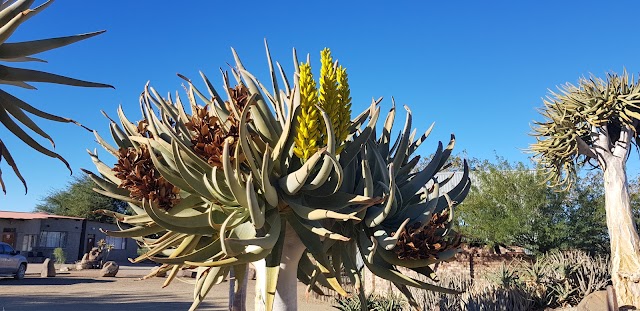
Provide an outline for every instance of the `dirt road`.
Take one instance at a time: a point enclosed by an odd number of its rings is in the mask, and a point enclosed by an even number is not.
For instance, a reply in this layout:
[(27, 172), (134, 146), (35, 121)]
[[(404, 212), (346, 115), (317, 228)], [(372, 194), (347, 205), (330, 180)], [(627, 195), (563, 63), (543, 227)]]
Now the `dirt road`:
[[(175, 280), (167, 288), (161, 288), (165, 278), (155, 278), (142, 281), (138, 279), (148, 272), (150, 268), (123, 267), (115, 278), (104, 278), (98, 277), (99, 270), (88, 270), (63, 272), (52, 278), (40, 278), (38, 267), (30, 267), (26, 278), (22, 280), (16, 280), (8, 278), (0, 278), (0, 311), (108, 311), (131, 310), (151, 310), (156, 311), (169, 310), (173, 311), (188, 310), (191, 304), (193, 293), (193, 285)], [(229, 286), (227, 281), (213, 288), (198, 310), (228, 310), (227, 298)], [(311, 299), (305, 300), (304, 285), (300, 284), (298, 288), (299, 294), (299, 309), (309, 311), (313, 310), (324, 311), (335, 310), (330, 303)], [(250, 281), (247, 296), (247, 310), (253, 310), (253, 302), (255, 281)]]

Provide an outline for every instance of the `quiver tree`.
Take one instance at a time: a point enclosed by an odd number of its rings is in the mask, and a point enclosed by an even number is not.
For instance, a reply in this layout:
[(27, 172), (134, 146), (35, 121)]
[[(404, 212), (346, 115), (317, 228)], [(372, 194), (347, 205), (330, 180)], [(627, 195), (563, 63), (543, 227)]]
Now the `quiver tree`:
[[(445, 147), (441, 142), (426, 168), (413, 171), (420, 158), (413, 155), (431, 131), (418, 136), (412, 128), (412, 115), (408, 108), (404, 127), (396, 141), (391, 139), (396, 107), (390, 109), (379, 137), (376, 128), (380, 112), (379, 101), (375, 101), (355, 118), (351, 118), (351, 99), (346, 70), (334, 62), (328, 49), (322, 51), (319, 83), (313, 78), (310, 61), (300, 63), (294, 53), (295, 75), (287, 79), (279, 65), (281, 80), (278, 79), (267, 49), (273, 93), (246, 70), (234, 50), (235, 65), (230, 74), (223, 72), (223, 93), (216, 90), (208, 78), (202, 73), (207, 92), (202, 92), (187, 78), (187, 100), (170, 96), (162, 97), (148, 84), (140, 99), (144, 120), (135, 124), (128, 120), (121, 108), (118, 112), (118, 122), (110, 120), (115, 147), (96, 134), (97, 141), (118, 160), (114, 168), (106, 165), (95, 152), (90, 154), (100, 174), (88, 173), (98, 186), (96, 191), (127, 202), (137, 215), (130, 216), (103, 210), (130, 228), (107, 233), (114, 236), (136, 238), (150, 250), (133, 262), (149, 259), (163, 264), (161, 270), (170, 271), (167, 285), (182, 268), (198, 267), (192, 310), (196, 308), (215, 284), (221, 283), (232, 269), (236, 277), (236, 290), (240, 290), (248, 264), (253, 262), (257, 269), (256, 310), (297, 310), (297, 278), (317, 292), (326, 286), (345, 296), (356, 293), (346, 293), (338, 275), (344, 270), (358, 290), (362, 284), (356, 262), (358, 252), (372, 273), (392, 281), (417, 306), (407, 286), (450, 293), (454, 291), (408, 277), (396, 269), (405, 266), (434, 280), (435, 275), (428, 265), (452, 258), (458, 251), (460, 237), (452, 228), (454, 206), (463, 200), (470, 187), (466, 162), (464, 176), (445, 192), (439, 186), (456, 180), (435, 181), (434, 175), (446, 166), (455, 143), (454, 136)], [(235, 78), (236, 86), (230, 83), (230, 77)], [(146, 238), (154, 233), (158, 239)]]
[(560, 93), (552, 93), (544, 102), (544, 106), (540, 112), (547, 120), (535, 123), (533, 135), (538, 140), (529, 147), (543, 168), (550, 186), (565, 190), (571, 187), (576, 177), (577, 167), (587, 165), (599, 167), (603, 172), (606, 216), (611, 248), (612, 267), (611, 274), (619, 305), (640, 307), (640, 242), (631, 209), (628, 183), (626, 173), (626, 163), (633, 143), (637, 143), (640, 120), (640, 84), (625, 72), (621, 75), (608, 74), (606, 80), (594, 77), (580, 79), (578, 85), (567, 84), (560, 89)]

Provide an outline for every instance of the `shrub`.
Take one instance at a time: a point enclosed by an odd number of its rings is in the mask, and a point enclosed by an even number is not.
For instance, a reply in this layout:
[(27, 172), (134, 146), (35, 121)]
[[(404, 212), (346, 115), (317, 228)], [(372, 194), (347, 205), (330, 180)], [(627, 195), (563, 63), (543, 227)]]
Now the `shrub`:
[(58, 264), (64, 264), (66, 261), (66, 254), (65, 254), (63, 249), (59, 247), (57, 248), (55, 248), (53, 252), (53, 255), (55, 259), (55, 263)]
[[(367, 302), (367, 310), (372, 311), (401, 311), (406, 309), (407, 305), (406, 301), (400, 296), (391, 294), (386, 296), (373, 294), (369, 294), (366, 298)], [(362, 306), (358, 296), (352, 296), (354, 297), (342, 298), (337, 298), (334, 307), (335, 308), (341, 311), (360, 311)]]

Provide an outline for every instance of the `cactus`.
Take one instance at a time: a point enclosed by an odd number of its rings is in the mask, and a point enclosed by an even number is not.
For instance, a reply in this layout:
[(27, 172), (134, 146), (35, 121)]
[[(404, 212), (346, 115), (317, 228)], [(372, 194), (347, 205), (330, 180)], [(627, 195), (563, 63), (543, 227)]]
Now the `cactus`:
[[(235, 66), (231, 72), (237, 83), (232, 89), (228, 73), (223, 73), (223, 83), (227, 98), (226, 102), (203, 73), (206, 95), (187, 78), (187, 99), (163, 97), (147, 84), (140, 100), (144, 120), (136, 125), (127, 119), (122, 109), (118, 110), (118, 123), (111, 119), (111, 133), (117, 146), (112, 146), (96, 133), (97, 141), (119, 161), (113, 169), (101, 161), (96, 152), (89, 152), (100, 174), (88, 173), (98, 186), (97, 192), (128, 202), (137, 215), (129, 216), (100, 210), (130, 227), (107, 234), (120, 237), (133, 237), (150, 250), (133, 261), (152, 260), (162, 264), (165, 271), (171, 270), (165, 286), (185, 267), (199, 267), (191, 310), (196, 308), (214, 285), (222, 282), (231, 268), (240, 281), (248, 263), (262, 261), (264, 268), (264, 287), (258, 297), (268, 311), (273, 308), (276, 290), (283, 290), (277, 278), (297, 277), (317, 291), (322, 284), (348, 297), (337, 276), (344, 268), (354, 283), (360, 284), (355, 255), (358, 250), (373, 273), (396, 283), (405, 295), (410, 295), (407, 286), (453, 293), (458, 292), (409, 278), (398, 272), (395, 266), (407, 266), (421, 273), (434, 277), (427, 265), (452, 258), (459, 244), (459, 235), (452, 230), (453, 207), (463, 199), (470, 187), (467, 166), (462, 181), (447, 193), (441, 193), (434, 176), (446, 163), (455, 142), (453, 137), (445, 149), (440, 145), (430, 164), (423, 171), (412, 172), (419, 158), (409, 159), (431, 130), (416, 139), (411, 131), (411, 112), (399, 140), (391, 146), (389, 137), (392, 127), (394, 110), (390, 113), (380, 138), (376, 138), (375, 128), (380, 110), (378, 100), (355, 118), (350, 118), (351, 101), (345, 69), (333, 63), (328, 50), (322, 53), (323, 63), (318, 91), (308, 63), (300, 64), (294, 56), (299, 78), (290, 81), (281, 71), (284, 88), (279, 88), (267, 47), (273, 85), (273, 94), (246, 69), (234, 50)], [(304, 245), (299, 254), (292, 255), (292, 249), (283, 247), (292, 235)], [(283, 271), (279, 268), (285, 257), (302, 259)], [(324, 109), (340, 111), (337, 115)], [(146, 238), (155, 233), (159, 238)], [(422, 252), (427, 256), (413, 256)]]
[[(54, 1), (49, 0), (31, 10), (34, 0), (1, 0), (0, 5), (0, 61), (11, 62), (46, 62), (32, 56), (36, 54), (68, 45), (100, 34), (105, 31), (95, 32), (71, 36), (20, 42), (6, 42), (20, 25), (44, 10)], [(70, 119), (53, 115), (38, 109), (10, 94), (0, 89), (0, 123), (13, 134), (33, 149), (47, 156), (59, 159), (71, 171), (69, 163), (59, 154), (43, 146), (31, 137), (22, 127), (26, 127), (40, 136), (48, 140), (55, 147), (52, 137), (39, 127), (25, 112), (41, 118), (57, 122), (80, 124)], [(37, 89), (29, 82), (41, 82), (86, 87), (113, 87), (106, 84), (85, 81), (40, 71), (0, 65), (0, 84), (11, 85), (33, 90)], [(16, 161), (0, 138), (0, 160), (5, 160), (23, 184), (26, 192), (28, 188), (25, 180), (19, 170)], [(0, 186), (6, 195), (6, 188), (0, 173)]]

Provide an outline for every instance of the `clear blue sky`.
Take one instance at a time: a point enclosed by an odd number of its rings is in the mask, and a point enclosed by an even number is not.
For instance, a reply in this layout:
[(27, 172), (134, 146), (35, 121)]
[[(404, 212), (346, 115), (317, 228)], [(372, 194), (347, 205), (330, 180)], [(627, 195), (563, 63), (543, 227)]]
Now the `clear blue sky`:
[[(38, 91), (29, 91), (7, 86), (2, 88), (46, 111), (72, 118), (108, 137), (108, 121), (100, 115), (102, 109), (115, 118), (117, 105), (122, 105), (130, 119), (139, 120), (138, 96), (147, 80), (162, 93), (182, 91), (177, 72), (198, 81), (198, 70), (202, 70), (221, 88), (219, 68), (233, 61), (229, 47), (235, 47), (248, 68), (264, 81), (269, 81), (262, 38), (268, 38), (273, 58), (283, 64), (288, 73), (292, 72), (291, 50), (294, 46), (302, 60), (310, 52), (317, 71), (320, 50), (327, 46), (348, 70), (355, 110), (359, 112), (369, 104), (372, 97), (384, 96), (383, 109), (388, 109), (392, 95), (398, 104), (408, 104), (414, 112), (415, 127), (422, 132), (434, 121), (437, 126), (421, 151), (425, 155), (434, 151), (438, 140), (447, 140), (452, 131), (458, 137), (457, 151), (465, 150), (470, 157), (492, 159), (497, 154), (513, 161), (528, 161), (528, 155), (521, 152), (534, 140), (528, 135), (532, 121), (540, 118), (536, 111), (548, 90), (566, 82), (575, 83), (580, 76), (594, 73), (601, 76), (612, 70), (620, 72), (624, 66), (632, 73), (640, 72), (640, 42), (637, 38), (639, 2), (633, 1), (291, 1), (101, 1), (60, 0), (18, 29), (11, 40), (27, 40), (68, 35), (107, 29), (104, 35), (37, 56), (49, 60), (49, 64), (21, 64), (33, 68), (114, 85), (116, 89), (86, 89), (37, 83)], [(0, 129), (0, 136), (10, 148), (28, 182), (28, 195), (5, 163), (0, 164), (8, 190), (7, 196), (0, 195), (0, 210), (30, 211), (50, 191), (64, 188), (71, 178), (62, 162), (40, 155)], [(69, 160), (76, 176), (84, 168), (95, 170), (85, 149), (99, 148), (91, 133), (73, 125), (39, 122), (55, 139), (57, 152)], [(396, 126), (401, 127), (405, 116), (399, 116)], [(105, 151), (99, 150), (106, 161), (112, 161)]]

